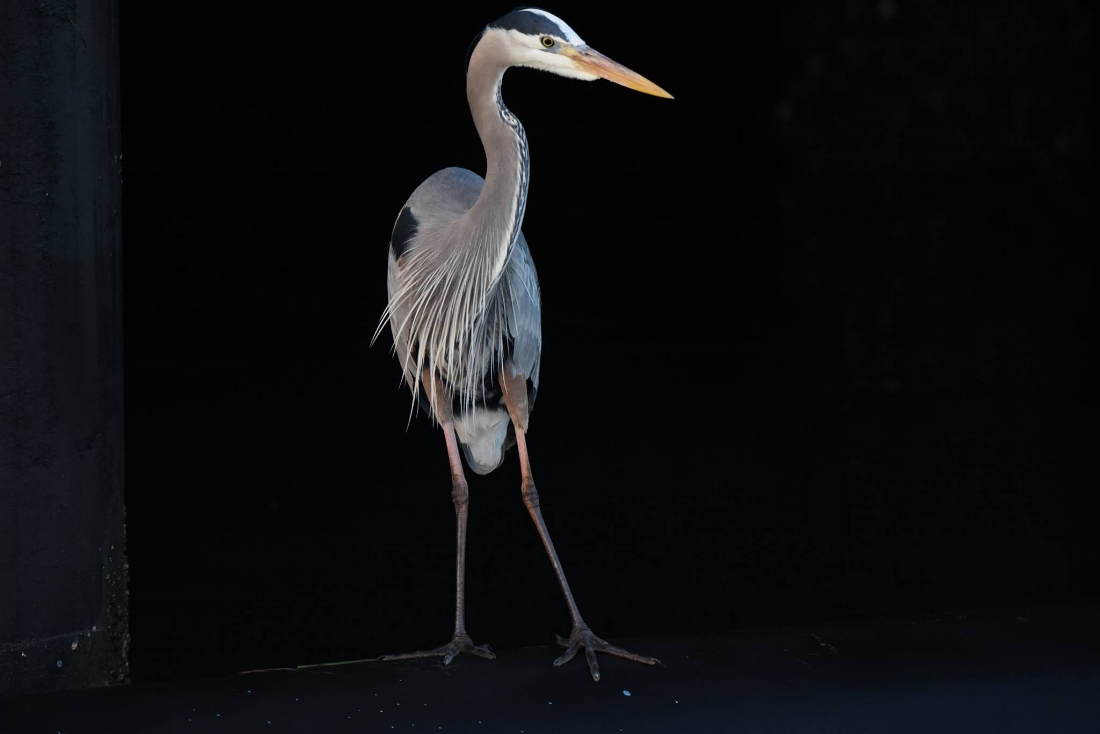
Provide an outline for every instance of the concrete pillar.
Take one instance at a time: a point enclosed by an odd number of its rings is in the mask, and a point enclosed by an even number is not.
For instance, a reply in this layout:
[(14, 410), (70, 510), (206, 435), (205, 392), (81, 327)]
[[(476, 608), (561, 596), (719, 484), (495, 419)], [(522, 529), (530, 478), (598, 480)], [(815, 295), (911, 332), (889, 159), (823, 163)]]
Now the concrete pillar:
[(121, 299), (121, 178), (118, 11), (116, 0), (8, 0), (0, 3), (0, 693), (35, 692), (125, 683), (128, 679), (127, 570), (124, 543), (123, 468), (123, 385)]

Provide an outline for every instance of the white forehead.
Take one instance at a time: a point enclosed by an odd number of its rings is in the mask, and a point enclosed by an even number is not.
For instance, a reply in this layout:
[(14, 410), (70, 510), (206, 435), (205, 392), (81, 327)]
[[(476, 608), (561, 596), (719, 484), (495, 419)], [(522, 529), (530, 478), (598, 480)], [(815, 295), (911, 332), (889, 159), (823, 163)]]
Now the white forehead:
[(544, 10), (533, 8), (524, 8), (523, 11), (537, 14), (542, 16), (549, 20), (556, 25), (562, 30), (564, 40), (575, 46), (585, 44), (579, 36), (571, 27), (558, 17)]

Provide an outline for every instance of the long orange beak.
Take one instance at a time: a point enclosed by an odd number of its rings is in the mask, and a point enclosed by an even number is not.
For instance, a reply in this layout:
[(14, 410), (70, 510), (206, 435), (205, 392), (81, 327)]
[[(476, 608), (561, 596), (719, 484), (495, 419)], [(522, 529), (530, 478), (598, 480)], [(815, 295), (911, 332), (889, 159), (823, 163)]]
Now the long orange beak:
[(578, 48), (571, 48), (565, 52), (573, 61), (578, 69), (637, 91), (664, 98), (673, 99), (672, 95), (646, 78), (589, 47), (582, 46)]

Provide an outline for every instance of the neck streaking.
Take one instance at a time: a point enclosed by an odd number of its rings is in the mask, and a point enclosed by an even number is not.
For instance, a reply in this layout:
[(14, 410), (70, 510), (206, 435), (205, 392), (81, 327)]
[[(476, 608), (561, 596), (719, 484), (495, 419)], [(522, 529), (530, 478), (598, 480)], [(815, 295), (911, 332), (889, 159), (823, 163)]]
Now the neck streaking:
[(496, 97), (499, 115), (504, 124), (514, 133), (514, 157), (510, 156), (505, 168), (513, 168), (514, 172), (510, 177), (512, 184), (512, 190), (506, 192), (514, 201), (512, 222), (508, 240), (508, 249), (514, 244), (520, 233), (526, 205), (529, 179), (530, 162), (528, 144), (523, 126), (518, 119), (504, 104), (501, 92), (502, 85), (498, 82)]
[(506, 65), (494, 62), (493, 54), (477, 59), (477, 53), (469, 72), (467, 88), (471, 111), (485, 150), (486, 158), (485, 184), (476, 202), (467, 215), (476, 233), (474, 240), (495, 282), (503, 270), (510, 250), (519, 235), (525, 211), (529, 178), (529, 150), (524, 130), (518, 119), (504, 104), (501, 94), (501, 86)]

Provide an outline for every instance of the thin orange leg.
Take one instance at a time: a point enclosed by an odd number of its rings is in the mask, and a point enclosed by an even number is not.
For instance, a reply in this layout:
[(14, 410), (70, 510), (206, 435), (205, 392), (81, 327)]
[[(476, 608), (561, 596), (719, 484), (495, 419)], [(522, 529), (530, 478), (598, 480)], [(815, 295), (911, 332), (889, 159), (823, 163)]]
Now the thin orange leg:
[(466, 631), (465, 622), (465, 553), (469, 492), (462, 465), (449, 407), (450, 397), (439, 382), (435, 380), (434, 391), (430, 389), (432, 376), (425, 372), (425, 389), (433, 403), (433, 409), (437, 417), (443, 419), (442, 426), (446, 443), (452, 478), (452, 496), (457, 518), (457, 541), (455, 629), (451, 642), (435, 649), (402, 654), (381, 656), (380, 660), (404, 660), (443, 656), (445, 664), (449, 664), (459, 653), (464, 652), (495, 660), (495, 655), (488, 646), (475, 646)]
[(511, 365), (506, 365), (500, 380), (505, 402), (515, 429), (517, 446), (521, 465), (522, 497), (554, 569), (565, 596), (572, 620), (573, 628), (569, 639), (556, 636), (557, 642), (568, 649), (552, 664), (559, 666), (572, 660), (581, 646), (585, 648), (585, 655), (594, 682), (601, 679), (595, 652), (602, 652), (649, 665), (660, 664), (656, 658), (638, 655), (608, 643), (594, 634), (583, 620), (577, 606), (541, 513), (539, 498), (531, 470), (525, 435), (529, 410), (527, 402), (526, 380), (523, 375), (511, 376)]

